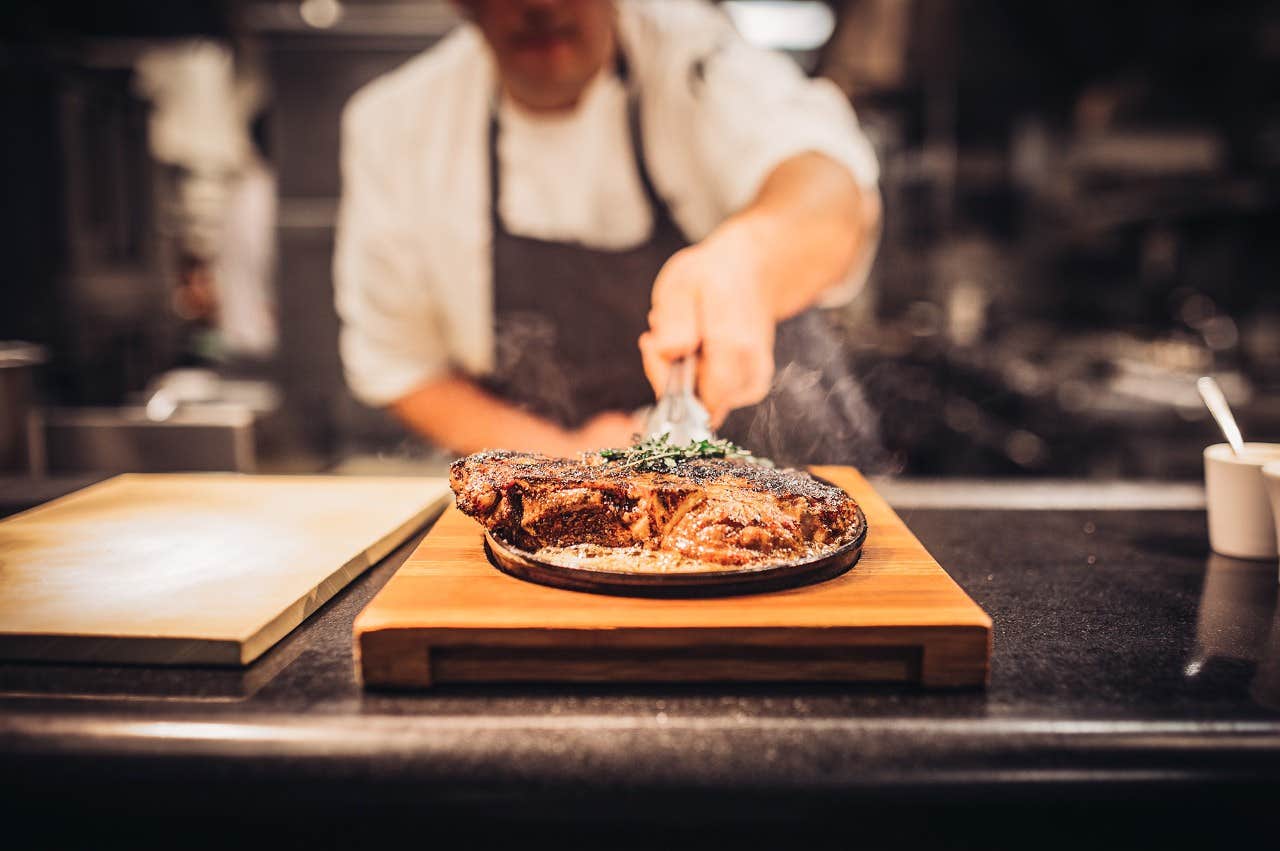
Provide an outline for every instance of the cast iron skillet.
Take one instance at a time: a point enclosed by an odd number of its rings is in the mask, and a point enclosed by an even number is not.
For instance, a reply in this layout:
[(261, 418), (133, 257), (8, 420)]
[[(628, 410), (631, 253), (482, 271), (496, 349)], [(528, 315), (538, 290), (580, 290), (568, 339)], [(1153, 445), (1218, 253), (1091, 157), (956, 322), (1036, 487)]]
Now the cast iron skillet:
[[(485, 552), (491, 563), (505, 573), (531, 582), (564, 589), (614, 595), (677, 598), (727, 596), (781, 590), (831, 579), (849, 570), (859, 560), (868, 525), (862, 509), (857, 507), (858, 531), (854, 538), (836, 550), (808, 559), (775, 563), (736, 570), (695, 573), (628, 573), (572, 567), (546, 562), (487, 531), (485, 535)], [(824, 479), (813, 477), (825, 484), (832, 485)]]

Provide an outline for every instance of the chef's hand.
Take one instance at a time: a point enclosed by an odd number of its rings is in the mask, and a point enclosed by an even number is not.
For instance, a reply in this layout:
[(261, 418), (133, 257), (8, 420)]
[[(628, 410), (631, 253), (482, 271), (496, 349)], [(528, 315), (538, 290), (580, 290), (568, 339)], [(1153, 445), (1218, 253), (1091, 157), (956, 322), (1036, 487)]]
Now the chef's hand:
[(657, 396), (663, 394), (672, 363), (684, 355), (699, 353), (697, 390), (717, 426), (732, 409), (758, 402), (767, 395), (772, 377), (775, 324), (813, 305), (828, 288), (847, 277), (860, 257), (869, 263), (880, 221), (879, 193), (862, 190), (846, 166), (818, 152), (803, 152), (783, 161), (767, 176), (755, 198), (746, 208), (726, 220), (701, 242), (674, 254), (660, 271), (654, 285), (648, 331), (639, 339), (645, 370)]
[(648, 330), (639, 340), (646, 374), (657, 396), (663, 395), (671, 365), (680, 357), (698, 353), (697, 387), (698, 396), (710, 414), (713, 426), (719, 426), (731, 410), (761, 401), (768, 393), (774, 369), (775, 313), (762, 278), (754, 247), (739, 230), (723, 230), (674, 254), (660, 270), (653, 288)]

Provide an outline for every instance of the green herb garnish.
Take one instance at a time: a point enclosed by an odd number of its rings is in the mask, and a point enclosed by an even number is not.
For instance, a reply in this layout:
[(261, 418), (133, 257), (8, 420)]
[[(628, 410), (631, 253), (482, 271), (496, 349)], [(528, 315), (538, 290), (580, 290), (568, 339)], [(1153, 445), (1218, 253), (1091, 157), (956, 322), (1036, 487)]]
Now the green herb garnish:
[(727, 440), (717, 439), (695, 440), (684, 446), (671, 444), (668, 433), (650, 438), (626, 448), (602, 449), (597, 454), (608, 463), (618, 463), (621, 468), (632, 468), (640, 471), (661, 472), (673, 471), (682, 463), (689, 460), (723, 458), (768, 465), (768, 460), (755, 458), (752, 453)]

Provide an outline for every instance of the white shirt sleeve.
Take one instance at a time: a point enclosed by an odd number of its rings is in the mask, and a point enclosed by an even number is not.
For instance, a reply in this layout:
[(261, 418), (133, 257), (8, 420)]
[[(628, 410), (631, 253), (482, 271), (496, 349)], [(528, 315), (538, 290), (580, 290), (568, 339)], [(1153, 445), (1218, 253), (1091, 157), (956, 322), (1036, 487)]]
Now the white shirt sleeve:
[(343, 111), (341, 144), (342, 196), (339, 209), (334, 260), (335, 301), (341, 324), (339, 347), (347, 383), (356, 397), (371, 406), (383, 406), (398, 400), (429, 379), (445, 372), (450, 365), (440, 319), (413, 234), (406, 231), (413, 218), (399, 211), (395, 164), (403, 159), (379, 148), (384, 136), (376, 103), (357, 98)]
[[(819, 152), (844, 165), (864, 192), (879, 201), (879, 169), (875, 151), (859, 127), (856, 116), (844, 93), (830, 80), (808, 77), (790, 57), (747, 44), (727, 22), (717, 48), (704, 58), (692, 82), (698, 102), (700, 140), (704, 161), (724, 209), (738, 211), (751, 202), (770, 173), (785, 160), (805, 152)], [(844, 280), (825, 292), (819, 304), (832, 307), (849, 301), (863, 285), (878, 244), (878, 235), (870, 240)]]

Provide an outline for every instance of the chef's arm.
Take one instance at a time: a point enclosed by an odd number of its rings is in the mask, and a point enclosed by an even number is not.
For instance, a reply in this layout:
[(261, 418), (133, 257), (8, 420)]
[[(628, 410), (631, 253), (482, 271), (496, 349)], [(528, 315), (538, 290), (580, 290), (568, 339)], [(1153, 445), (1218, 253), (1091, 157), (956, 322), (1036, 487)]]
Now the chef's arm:
[(457, 375), (448, 375), (430, 380), (390, 405), (390, 410), (401, 421), (439, 446), (462, 453), (469, 453), (491, 448), (542, 452), (553, 455), (570, 456), (585, 450), (628, 445), (639, 424), (633, 415), (621, 412), (605, 412), (589, 420), (577, 429), (565, 429), (552, 422), (529, 413), (487, 391), (471, 380)]
[(752, 204), (724, 221), (706, 240), (724, 240), (752, 246), (761, 280), (776, 321), (788, 318), (813, 305), (824, 292), (844, 280), (877, 234), (881, 212), (878, 193), (861, 189), (847, 168), (824, 154), (814, 152), (800, 154), (783, 161), (767, 177)]
[(879, 225), (880, 205), (877, 193), (861, 189), (847, 168), (824, 154), (807, 152), (786, 159), (769, 174), (751, 203), (724, 222), (702, 241), (675, 254), (661, 270), (654, 285), (648, 332), (639, 341), (647, 374), (657, 393), (665, 386), (669, 365), (677, 358), (700, 351), (698, 390), (717, 422), (732, 409), (757, 402), (768, 392), (773, 370), (774, 325), (812, 305), (830, 288), (843, 281), (870, 248)]

